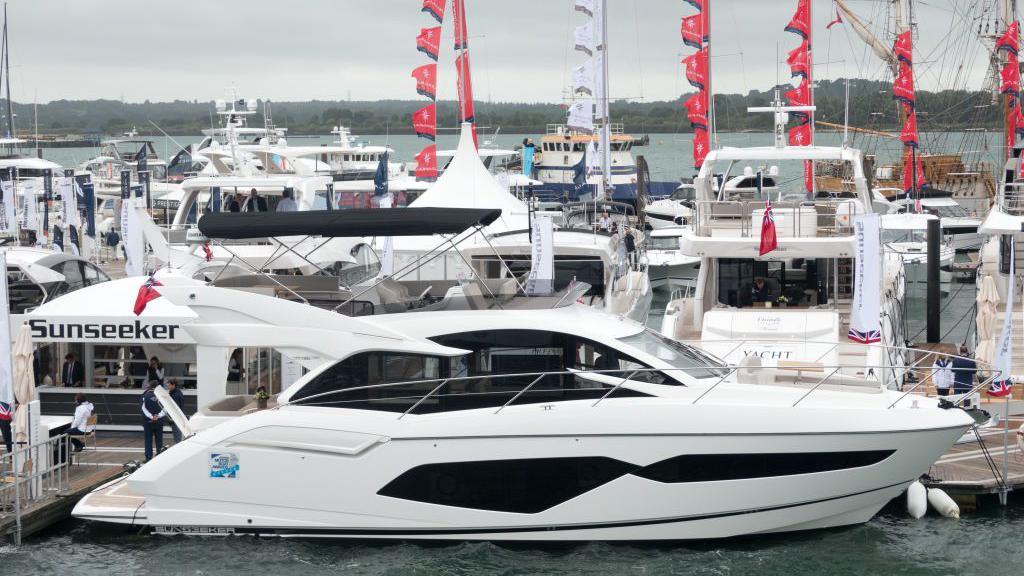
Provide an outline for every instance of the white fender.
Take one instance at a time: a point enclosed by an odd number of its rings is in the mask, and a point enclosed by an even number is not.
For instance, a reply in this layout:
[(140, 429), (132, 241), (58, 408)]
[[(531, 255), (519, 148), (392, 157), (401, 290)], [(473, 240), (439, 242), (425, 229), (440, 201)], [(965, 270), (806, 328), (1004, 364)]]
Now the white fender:
[(943, 516), (946, 517), (960, 519), (959, 508), (950, 496), (940, 489), (930, 487), (927, 491), (927, 500), (932, 507)]
[(927, 510), (928, 495), (925, 487), (919, 481), (915, 481), (908, 487), (906, 496), (907, 500), (906, 504), (908, 513), (915, 519), (919, 519), (923, 517)]

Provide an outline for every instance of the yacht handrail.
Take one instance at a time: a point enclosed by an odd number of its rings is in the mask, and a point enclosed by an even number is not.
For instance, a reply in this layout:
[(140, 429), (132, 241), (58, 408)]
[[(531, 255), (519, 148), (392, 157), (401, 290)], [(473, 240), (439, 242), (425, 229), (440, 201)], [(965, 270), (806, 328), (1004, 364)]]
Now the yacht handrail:
[[(858, 200), (845, 199), (820, 199), (801, 201), (780, 201), (771, 203), (777, 232), (786, 237), (810, 237), (802, 234), (804, 218), (813, 218), (814, 237), (853, 236), (853, 217), (865, 211)], [(764, 199), (742, 199), (738, 200), (695, 200), (693, 207), (693, 217), (689, 225), (697, 236), (710, 237), (716, 229), (738, 230), (741, 238), (749, 238), (753, 236), (754, 223), (752, 218), (756, 210), (764, 210), (767, 203)], [(839, 208), (843, 205), (849, 205), (845, 215), (841, 214)]]

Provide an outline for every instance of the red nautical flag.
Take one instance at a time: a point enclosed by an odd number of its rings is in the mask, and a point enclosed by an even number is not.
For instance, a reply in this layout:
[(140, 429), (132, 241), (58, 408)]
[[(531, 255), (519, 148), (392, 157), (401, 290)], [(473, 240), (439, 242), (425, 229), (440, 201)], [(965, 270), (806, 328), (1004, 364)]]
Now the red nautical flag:
[[(808, 79), (804, 77), (798, 86), (784, 93), (784, 96), (790, 106), (811, 106), (811, 100)], [(794, 111), (788, 113), (802, 124), (809, 122), (809, 113), (805, 111)]]
[(435, 61), (437, 61), (439, 52), (441, 33), (441, 26), (436, 27), (426, 28), (422, 28), (416, 39), (417, 49), (425, 54)]
[(809, 44), (807, 40), (803, 40), (799, 46), (788, 53), (787, 62), (790, 68), (792, 77), (808, 77), (810, 69), (809, 50)]
[(457, 74), (457, 87), (459, 102), (459, 106), (461, 121), (471, 123), (471, 127), (474, 145), (477, 146), (477, 135), (475, 123), (474, 101), (473, 97), (471, 80), (469, 55), (468, 51), (463, 51), (456, 58), (455, 63)]
[(908, 109), (912, 109), (915, 104), (915, 94), (913, 72), (912, 68), (906, 62), (901, 62), (899, 68), (899, 72), (893, 84), (893, 97), (906, 105)]
[(438, 174), (436, 151), (436, 145), (432, 144), (424, 148), (415, 158), (416, 165), (415, 177), (419, 180), (432, 180), (437, 178)]
[(900, 136), (900, 140), (907, 146), (915, 148), (919, 146), (916, 112), (912, 110), (908, 115)]
[(704, 90), (707, 84), (708, 66), (708, 55), (707, 48), (705, 48), (683, 59), (682, 63), (685, 65), (685, 74), (688, 82), (699, 90)]
[(423, 0), (421, 11), (428, 13), (440, 23), (442, 22), (445, 9), (446, 0)]
[[(903, 189), (905, 193), (909, 194), (915, 189), (920, 190), (927, 186), (921, 163), (920, 155), (916, 153), (913, 148), (907, 147), (904, 157), (903, 164)], [(916, 172), (916, 186), (914, 178)]]
[(1014, 21), (997, 41), (995, 45), (995, 51), (1005, 50), (1014, 55), (1018, 55), (1019, 45), (1019, 21)]
[(894, 43), (893, 52), (897, 59), (909, 65), (913, 65), (913, 56), (911, 32), (908, 30), (898, 35)]
[(160, 295), (154, 287), (162, 285), (150, 275), (144, 283), (140, 286), (134, 306), (133, 311), (135, 315), (140, 315), (145, 309), (150, 301), (160, 297)]
[(708, 110), (707, 95), (706, 91), (700, 91), (689, 98), (685, 101), (684, 105), (687, 111), (687, 117), (690, 123), (691, 128), (700, 128), (706, 130), (708, 122), (707, 115)]
[(416, 135), (433, 141), (436, 139), (436, 104), (432, 103), (416, 111), (412, 116), (413, 127)]
[(704, 31), (702, 27), (703, 18), (701, 14), (697, 14), (692, 16), (683, 17), (681, 23), (681, 36), (684, 43), (686, 45), (699, 50), (702, 48), (704, 39)]
[(1018, 60), (1014, 57), (1010, 57), (1007, 63), (1003, 67), (1000, 73), (1001, 79), (1000, 92), (1004, 94), (1010, 94), (1015, 96), (1020, 93), (1020, 74)]
[(432, 100), (436, 99), (436, 77), (437, 63), (430, 63), (415, 68), (412, 72), (412, 77), (416, 79), (417, 89), (417, 93)]
[(206, 262), (210, 262), (213, 258), (213, 254), (208, 241), (203, 243), (202, 247), (204, 252), (204, 257)]
[(694, 131), (693, 146), (693, 151), (694, 165), (695, 169), (700, 169), (707, 155), (710, 148), (710, 142), (707, 129), (697, 127)]
[(811, 144), (811, 129), (810, 124), (800, 124), (789, 129), (788, 142), (790, 146), (807, 146)]
[(808, 194), (814, 193), (814, 165), (812, 160), (804, 160), (804, 179), (805, 189)]
[(1024, 136), (1024, 115), (1022, 112), (1019, 100), (1015, 98), (1011, 99), (1008, 123), (1013, 130), (1019, 135)]
[(465, 15), (465, 9), (464, 0), (452, 0), (454, 31), (454, 50), (461, 50), (468, 47), (468, 36)]
[(789, 23), (785, 28), (785, 31), (794, 33), (799, 35), (806, 40), (810, 34), (810, 0), (798, 0), (798, 7), (793, 17)]
[(760, 236), (759, 255), (762, 256), (776, 249), (778, 245), (776, 229), (771, 206), (770, 194), (769, 193), (766, 203), (763, 215)]
[(836, 14), (836, 18), (828, 23), (826, 26), (826, 29), (830, 30), (834, 25), (843, 23), (843, 21), (840, 14), (837, 9)]

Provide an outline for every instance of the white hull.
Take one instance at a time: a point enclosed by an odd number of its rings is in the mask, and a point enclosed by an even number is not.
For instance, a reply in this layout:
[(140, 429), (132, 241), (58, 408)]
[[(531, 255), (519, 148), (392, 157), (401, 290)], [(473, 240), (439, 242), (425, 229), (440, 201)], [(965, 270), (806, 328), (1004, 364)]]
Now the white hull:
[[(152, 526), (159, 532), (204, 534), (251, 533), (286, 536), (469, 540), (676, 540), (718, 538), (846, 525), (866, 521), (921, 474), (963, 433), (968, 418), (937, 410), (870, 410), (871, 429), (854, 423), (870, 416), (858, 410), (730, 405), (731, 418), (719, 418), (721, 411), (690, 403), (648, 404), (623, 398), (592, 408), (590, 402), (561, 403), (548, 410), (540, 405), (509, 407), (498, 416), (488, 409), (475, 416), (443, 414), (396, 419), (395, 414), (361, 414), (355, 411), (301, 409), (307, 416), (299, 426), (287, 409), (260, 414), (208, 430), (160, 456), (127, 480), (127, 488), (146, 495), (142, 505), (110, 506), (110, 497), (87, 497), (75, 508), (76, 517), (117, 523)], [(577, 495), (528, 513), (479, 509), (380, 495), (392, 481), (417, 467), (437, 464), (584, 457), (611, 459), (624, 466), (614, 478), (603, 478), (597, 465), (581, 483), (594, 483)], [(711, 454), (730, 458), (767, 453), (805, 454), (858, 451), (881, 454), (873, 464), (810, 473), (720, 480), (661, 481), (643, 476), (652, 465), (680, 455)], [(498, 480), (500, 492), (530, 501), (530, 490), (558, 490), (559, 484), (544, 476), (515, 478)], [(427, 493), (452, 494), (478, 489), (482, 501), (490, 497), (491, 484), (464, 488), (464, 480), (442, 474), (432, 477)], [(234, 454), (240, 467), (236, 478), (208, 478), (210, 454), (226, 452)], [(347, 429), (376, 430), (374, 434), (343, 432), (335, 427), (342, 421)], [(532, 432), (522, 435), (524, 421), (532, 422)], [(753, 428), (781, 430), (776, 434), (759, 433)], [(274, 426), (274, 437), (258, 432)]]

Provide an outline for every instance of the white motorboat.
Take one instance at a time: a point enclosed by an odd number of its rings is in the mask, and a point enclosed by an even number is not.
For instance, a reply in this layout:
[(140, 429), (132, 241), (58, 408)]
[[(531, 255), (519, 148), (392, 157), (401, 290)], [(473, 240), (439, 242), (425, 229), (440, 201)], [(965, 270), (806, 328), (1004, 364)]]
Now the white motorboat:
[(661, 288), (671, 291), (685, 287), (693, 287), (696, 283), (697, 275), (701, 261), (700, 257), (687, 255), (682, 252), (681, 240), (684, 228), (657, 228), (647, 233), (647, 243), (645, 254), (647, 261), (647, 271), (652, 287), (656, 289)]
[[(970, 214), (953, 197), (927, 197), (919, 199), (923, 211), (939, 217), (941, 230), (949, 246), (958, 252), (979, 250), (984, 243), (986, 236), (978, 231), (983, 219)], [(908, 211), (913, 201), (904, 198), (894, 202)]]
[(687, 224), (692, 215), (692, 207), (695, 196), (695, 192), (692, 184), (682, 184), (669, 197), (649, 202), (643, 208), (646, 223), (648, 228), (654, 229), (674, 227)]
[[(906, 281), (913, 284), (926, 284), (928, 259), (927, 240), (927, 222), (939, 218), (931, 214), (905, 214), (882, 215), (880, 219), (883, 248), (898, 255), (903, 259)], [(940, 246), (940, 279), (942, 290), (948, 292), (952, 274), (952, 267), (955, 257), (955, 251), (947, 242)]]
[(831, 527), (865, 522), (920, 475), (974, 422), (963, 410), (939, 408), (935, 401), (885, 389), (876, 383), (814, 385), (819, 376), (785, 385), (740, 383), (723, 364), (697, 350), (665, 339), (636, 323), (573, 304), (555, 310), (442, 312), (350, 318), (291, 302), (212, 287), (166, 286), (161, 292), (174, 303), (208, 311), (209, 324), (198, 320), (181, 326), (200, 343), (276, 340), (299, 356), (337, 357), (304, 377), (279, 397), (276, 408), (244, 415), (195, 434), (173, 406), (168, 410), (188, 437), (129, 475), (101, 487), (78, 501), (73, 513), (79, 519), (151, 528), (157, 534), (235, 535), (455, 540), (660, 540), (703, 539)]

